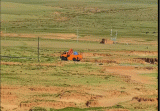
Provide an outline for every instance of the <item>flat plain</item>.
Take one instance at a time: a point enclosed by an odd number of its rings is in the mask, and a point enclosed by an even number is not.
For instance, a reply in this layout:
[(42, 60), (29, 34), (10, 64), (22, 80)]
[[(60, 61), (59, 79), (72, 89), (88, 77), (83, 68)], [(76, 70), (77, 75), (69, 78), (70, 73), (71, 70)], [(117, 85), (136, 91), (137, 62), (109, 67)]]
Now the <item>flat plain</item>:
[[(4, 111), (157, 111), (158, 109), (158, 9), (157, 0), (120, 0), (101, 0), (97, 1), (93, 0), (44, 0), (2, 0), (1, 3), (1, 110)], [(69, 50), (71, 48), (84, 56), (80, 62), (68, 61), (63, 61), (59, 58), (63, 51)], [(100, 44), (100, 41), (104, 38), (111, 41), (110, 31), (112, 28), (114, 38), (116, 30), (118, 33), (115, 44)], [(39, 38), (39, 61), (38, 63), (38, 36)], [(78, 34), (78, 41), (77, 38), (77, 32)]]

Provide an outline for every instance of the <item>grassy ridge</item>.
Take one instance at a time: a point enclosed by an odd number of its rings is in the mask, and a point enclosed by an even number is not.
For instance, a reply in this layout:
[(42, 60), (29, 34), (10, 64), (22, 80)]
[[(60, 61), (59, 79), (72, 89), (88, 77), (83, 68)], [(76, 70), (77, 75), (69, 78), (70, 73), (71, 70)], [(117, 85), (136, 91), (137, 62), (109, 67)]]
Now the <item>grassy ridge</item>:
[[(49, 0), (44, 1), (42, 0), (27, 1), (23, 0), (19, 1), (20, 0), (3, 0), (1, 4), (2, 4), (2, 31), (5, 31), (5, 27), (8, 33), (39, 33), (43, 32), (48, 33), (76, 33), (78, 25), (79, 29), (79, 35), (81, 36), (88, 35), (109, 36), (111, 27), (113, 31), (118, 30), (118, 37), (124, 36), (147, 37), (153, 37), (153, 38), (157, 37), (157, 33), (152, 33), (157, 31), (158, 27), (157, 23), (158, 17), (157, 4), (157, 0), (150, 0), (146, 1), (138, 0), (131, 0), (127, 2), (123, 0), (122, 1), (114, 0), (109, 0), (107, 1), (103, 0), (95, 2), (92, 0), (91, 1), (79, 0), (74, 1), (70, 0), (61, 1)], [(150, 32), (147, 35), (146, 32)]]

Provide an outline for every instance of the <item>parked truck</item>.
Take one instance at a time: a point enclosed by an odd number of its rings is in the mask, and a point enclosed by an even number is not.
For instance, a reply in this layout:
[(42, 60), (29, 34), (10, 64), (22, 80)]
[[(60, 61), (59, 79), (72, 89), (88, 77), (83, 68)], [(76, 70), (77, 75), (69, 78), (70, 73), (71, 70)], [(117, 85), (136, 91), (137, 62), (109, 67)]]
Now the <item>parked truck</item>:
[(65, 61), (69, 60), (78, 61), (82, 60), (82, 55), (78, 54), (77, 52), (73, 52), (73, 49), (68, 50), (70, 51), (65, 51), (61, 54), (60, 58), (62, 59), (60, 60), (67, 60)]

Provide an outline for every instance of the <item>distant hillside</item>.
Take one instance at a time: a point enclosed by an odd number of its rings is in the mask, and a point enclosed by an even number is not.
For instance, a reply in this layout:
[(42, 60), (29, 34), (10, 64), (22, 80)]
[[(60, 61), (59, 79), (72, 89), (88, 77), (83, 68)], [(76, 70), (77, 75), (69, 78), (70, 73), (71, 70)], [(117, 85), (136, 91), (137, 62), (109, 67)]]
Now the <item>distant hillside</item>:
[(158, 24), (158, 9), (157, 0), (128, 0), (126, 3), (126, 0), (96, 0), (98, 1), (92, 0), (37, 0), (1, 0), (1, 28), (3, 32), (10, 33), (75, 33), (76, 35), (78, 29), (79, 36), (89, 35), (106, 36), (110, 36), (110, 30), (113, 29), (113, 34), (114, 36), (117, 29), (118, 35), (120, 37), (128, 36), (126, 37), (152, 37), (153, 39), (157, 38)]

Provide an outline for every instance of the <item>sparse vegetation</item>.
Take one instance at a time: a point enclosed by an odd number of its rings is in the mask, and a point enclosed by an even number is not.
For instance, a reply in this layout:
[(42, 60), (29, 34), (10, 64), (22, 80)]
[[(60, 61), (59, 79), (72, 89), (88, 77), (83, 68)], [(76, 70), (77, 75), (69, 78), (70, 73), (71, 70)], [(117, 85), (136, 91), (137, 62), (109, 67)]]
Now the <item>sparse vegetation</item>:
[[(158, 35), (158, 7), (158, 0), (128, 0), (108, 0), (106, 1), (102, 0), (98, 1), (92, 0), (88, 1), (84, 0), (44, 0), (3, 0), (1, 3), (1, 55), (1, 93), (2, 105), (1, 110), (18, 110), (22, 111), (26, 109), (30, 111), (104, 111), (110, 109), (118, 109), (134, 111), (141, 110), (156, 111), (158, 106), (156, 101), (152, 101), (148, 104), (147, 102), (135, 102), (131, 99), (136, 95), (143, 94), (139, 97), (150, 99), (159, 97), (157, 92), (158, 86), (157, 82), (158, 75), (157, 71), (158, 62), (150, 63), (142, 59), (144, 58), (154, 58), (158, 61), (158, 45), (157, 41)], [(61, 61), (59, 56), (64, 51), (66, 51), (71, 48), (83, 55), (83, 59), (79, 62), (69, 61)], [(117, 44), (101, 44), (99, 43), (102, 38), (110, 39), (110, 31), (112, 27), (114, 33), (114, 31), (118, 30)], [(40, 37), (40, 62), (38, 62), (38, 44), (37, 37)], [(79, 40), (77, 43), (77, 26), (79, 33)], [(86, 106), (85, 102), (92, 100), (89, 106)]]

